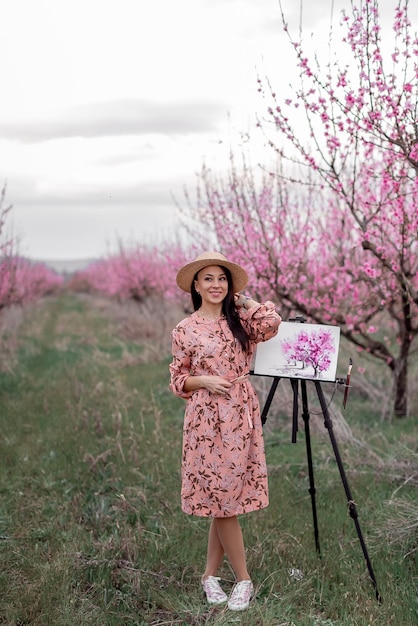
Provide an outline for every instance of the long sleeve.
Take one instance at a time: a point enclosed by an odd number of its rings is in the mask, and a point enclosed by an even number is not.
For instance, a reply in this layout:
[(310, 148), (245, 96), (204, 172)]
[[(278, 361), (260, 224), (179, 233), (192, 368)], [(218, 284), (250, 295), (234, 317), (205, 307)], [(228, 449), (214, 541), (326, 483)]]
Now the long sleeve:
[(191, 361), (187, 349), (183, 329), (176, 327), (172, 332), (172, 352), (173, 358), (169, 367), (170, 373), (170, 390), (177, 396), (187, 399), (192, 395), (192, 392), (184, 392), (184, 385), (185, 381), (190, 375)]
[(265, 341), (272, 338), (277, 334), (279, 326), (282, 320), (280, 316), (276, 311), (274, 303), (269, 300), (264, 303), (256, 305), (247, 310), (241, 310), (240, 315), (242, 323), (250, 337), (251, 340), (257, 343)]

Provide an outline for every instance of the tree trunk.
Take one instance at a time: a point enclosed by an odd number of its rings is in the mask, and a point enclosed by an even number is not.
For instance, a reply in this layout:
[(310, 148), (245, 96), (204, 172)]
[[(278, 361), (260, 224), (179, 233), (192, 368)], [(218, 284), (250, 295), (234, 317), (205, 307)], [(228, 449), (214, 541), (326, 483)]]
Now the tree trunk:
[(394, 385), (395, 397), (394, 412), (396, 417), (401, 418), (407, 416), (407, 402), (408, 380), (408, 360), (406, 356), (401, 356), (396, 360), (393, 372), (394, 376)]

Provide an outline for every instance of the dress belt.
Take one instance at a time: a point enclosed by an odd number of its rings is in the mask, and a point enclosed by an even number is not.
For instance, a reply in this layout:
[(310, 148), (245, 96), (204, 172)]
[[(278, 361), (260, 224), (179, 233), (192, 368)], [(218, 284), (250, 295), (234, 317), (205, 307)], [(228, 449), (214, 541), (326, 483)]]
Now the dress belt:
[(240, 382), (244, 381), (249, 375), (249, 373), (245, 373), (234, 379), (228, 382), (234, 383), (239, 382)]
[[(234, 383), (236, 383), (245, 381), (248, 378), (249, 374), (250, 373), (245, 373), (236, 378), (229, 382)], [(248, 424), (250, 430), (253, 429), (253, 422), (249, 413), (247, 414)]]

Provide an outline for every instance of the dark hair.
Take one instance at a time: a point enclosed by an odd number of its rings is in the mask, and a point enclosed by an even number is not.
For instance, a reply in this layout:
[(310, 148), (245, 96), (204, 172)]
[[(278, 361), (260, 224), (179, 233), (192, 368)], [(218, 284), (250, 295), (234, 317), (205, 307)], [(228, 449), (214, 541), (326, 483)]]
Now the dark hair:
[[(222, 312), (225, 316), (229, 327), (233, 335), (239, 342), (244, 350), (248, 350), (249, 342), (249, 337), (246, 331), (242, 325), (235, 304), (233, 285), (232, 276), (230, 270), (224, 266), (220, 266), (225, 273), (228, 283), (228, 292), (222, 303)], [(194, 284), (199, 272), (197, 272), (194, 277), (191, 286), (191, 296), (194, 310), (197, 311), (200, 307), (202, 303), (201, 295), (196, 290)]]

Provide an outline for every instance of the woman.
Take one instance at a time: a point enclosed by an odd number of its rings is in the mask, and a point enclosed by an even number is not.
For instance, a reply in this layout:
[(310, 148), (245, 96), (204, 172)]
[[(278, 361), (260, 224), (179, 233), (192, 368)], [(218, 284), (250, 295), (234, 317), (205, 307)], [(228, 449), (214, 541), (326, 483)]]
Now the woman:
[(268, 486), (262, 429), (258, 399), (248, 377), (251, 362), (258, 342), (264, 341), (276, 335), (281, 319), (271, 301), (262, 304), (240, 293), (247, 284), (248, 277), (244, 269), (217, 252), (206, 252), (181, 268), (177, 275), (177, 285), (185, 291), (191, 293), (194, 310), (191, 316), (181, 321), (172, 332), (173, 359), (170, 368), (171, 379), (170, 388), (175, 394), (187, 400), (183, 433), (182, 478), (181, 498), (183, 511), (188, 514), (212, 518), (209, 531), (206, 568), (202, 578), (202, 584), (209, 604), (221, 604), (228, 599), (221, 587), (216, 574), (225, 554), (235, 572), (236, 582), (227, 605), (232, 610), (246, 610), (253, 592), (253, 586), (247, 568), (243, 538), (237, 515), (264, 508), (268, 505)]

